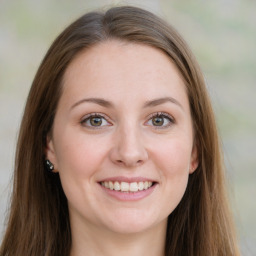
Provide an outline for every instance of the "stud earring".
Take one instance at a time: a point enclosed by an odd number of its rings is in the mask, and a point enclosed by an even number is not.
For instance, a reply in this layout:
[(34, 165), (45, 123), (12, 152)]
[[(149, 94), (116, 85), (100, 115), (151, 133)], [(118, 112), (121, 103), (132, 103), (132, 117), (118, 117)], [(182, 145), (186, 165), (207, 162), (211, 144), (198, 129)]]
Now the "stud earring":
[(53, 172), (54, 168), (54, 165), (47, 159), (46, 161), (45, 159), (45, 164), (47, 171), (52, 172)]

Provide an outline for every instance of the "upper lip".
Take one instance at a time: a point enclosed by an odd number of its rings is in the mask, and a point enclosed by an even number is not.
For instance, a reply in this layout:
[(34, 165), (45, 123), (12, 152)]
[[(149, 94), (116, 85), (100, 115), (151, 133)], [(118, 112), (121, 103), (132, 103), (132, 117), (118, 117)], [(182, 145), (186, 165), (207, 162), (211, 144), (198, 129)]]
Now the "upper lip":
[(149, 178), (143, 177), (130, 177), (118, 176), (114, 176), (116, 177), (111, 177), (100, 180), (99, 182), (110, 181), (125, 182), (129, 183), (136, 182), (143, 182), (147, 181), (156, 182), (156, 181)]

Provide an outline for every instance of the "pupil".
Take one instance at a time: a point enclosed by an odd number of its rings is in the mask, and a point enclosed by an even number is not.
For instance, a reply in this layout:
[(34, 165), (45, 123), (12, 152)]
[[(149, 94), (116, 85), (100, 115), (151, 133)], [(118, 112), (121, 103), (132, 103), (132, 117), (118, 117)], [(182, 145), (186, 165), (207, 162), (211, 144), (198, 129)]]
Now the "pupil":
[(102, 121), (100, 117), (95, 117), (91, 118), (90, 122), (92, 126), (100, 126), (102, 123)]
[(162, 126), (164, 122), (163, 118), (161, 117), (154, 117), (153, 120), (153, 124), (156, 126)]

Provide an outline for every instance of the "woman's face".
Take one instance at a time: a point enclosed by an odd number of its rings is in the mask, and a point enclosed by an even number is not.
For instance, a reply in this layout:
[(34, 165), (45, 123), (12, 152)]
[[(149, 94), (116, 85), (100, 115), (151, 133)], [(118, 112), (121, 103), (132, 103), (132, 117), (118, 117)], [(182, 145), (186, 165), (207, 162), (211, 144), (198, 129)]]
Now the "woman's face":
[(72, 62), (65, 73), (63, 85), (63, 93), (60, 99), (54, 122), (52, 136), (48, 138), (47, 157), (55, 165), (55, 171), (59, 172), (62, 185), (68, 201), (71, 223), (71, 227), (99, 228), (121, 233), (129, 233), (147, 231), (161, 226), (165, 229), (168, 215), (172, 212), (179, 203), (186, 189), (189, 174), (197, 167), (197, 154), (196, 149), (193, 145), (193, 132), (189, 104), (185, 86), (176, 68), (167, 56), (159, 50), (148, 46), (114, 41), (107, 41), (79, 54)]

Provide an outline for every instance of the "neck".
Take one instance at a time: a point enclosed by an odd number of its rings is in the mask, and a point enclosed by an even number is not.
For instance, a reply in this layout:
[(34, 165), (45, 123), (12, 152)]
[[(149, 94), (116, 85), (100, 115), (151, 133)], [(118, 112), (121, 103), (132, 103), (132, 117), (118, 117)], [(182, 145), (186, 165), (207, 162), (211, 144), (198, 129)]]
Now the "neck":
[(165, 245), (166, 225), (166, 221), (148, 230), (142, 232), (136, 233), (122, 234), (107, 230), (97, 227), (93, 227), (86, 225), (86, 227), (81, 228), (81, 226), (76, 227), (72, 226), (72, 241), (71, 256), (91, 256), (95, 255), (114, 256), (131, 256), (129, 255), (138, 256), (144, 255), (151, 256), (164, 256)]

